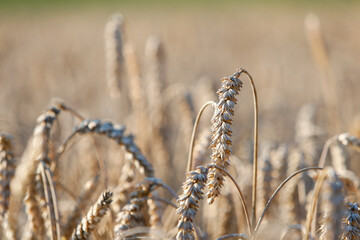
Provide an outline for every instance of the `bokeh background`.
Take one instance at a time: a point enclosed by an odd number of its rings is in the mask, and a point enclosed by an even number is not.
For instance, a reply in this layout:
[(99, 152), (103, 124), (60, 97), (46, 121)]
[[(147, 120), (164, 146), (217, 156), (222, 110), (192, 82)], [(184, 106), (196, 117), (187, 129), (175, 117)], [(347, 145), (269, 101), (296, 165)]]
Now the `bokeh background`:
[[(288, 146), (299, 145), (296, 128), (299, 111), (304, 106), (311, 106), (310, 119), (321, 131), (316, 141), (317, 155), (327, 139), (335, 134), (348, 131), (353, 135), (360, 137), (360, 103), (359, 99), (360, 81), (360, 1), (287, 1), (283, 0), (241, 1), (164, 1), (96, 1), (44, 1), (13, 0), (0, 2), (0, 131), (13, 134), (17, 155), (20, 156), (36, 124), (36, 119), (53, 99), (61, 99), (88, 118), (110, 119), (115, 122), (126, 124), (128, 133), (133, 133), (136, 141), (164, 180), (177, 191), (183, 182), (191, 130), (193, 120), (201, 106), (208, 101), (217, 99), (216, 90), (220, 87), (222, 76), (230, 76), (240, 67), (245, 68), (254, 77), (259, 99), (259, 133), (260, 145), (270, 142), (278, 146), (285, 142)], [(149, 37), (156, 37), (161, 40), (165, 53), (166, 87), (158, 97), (165, 106), (163, 128), (159, 130), (171, 170), (157, 162), (155, 142), (137, 126), (134, 104), (111, 98), (106, 78), (104, 33), (109, 17), (119, 12), (124, 18), (127, 41), (134, 43), (143, 88), (140, 103), (148, 97), (145, 54), (145, 46)], [(253, 105), (250, 85), (244, 77), (244, 85), (238, 98), (233, 126), (233, 152), (235, 168), (251, 164), (251, 142), (253, 131)], [(63, 185), (69, 184), (79, 193), (89, 176), (85, 170), (96, 166), (96, 155), (91, 141), (87, 139), (75, 145), (65, 156), (61, 168)], [(118, 146), (103, 139), (97, 141), (108, 150), (102, 150), (112, 185), (116, 186), (122, 163), (117, 159), (124, 159), (123, 154), (115, 150)], [(59, 126), (54, 130), (58, 143), (64, 141), (78, 121), (61, 116)], [(244, 167), (236, 176), (249, 194), (250, 178)], [(201, 121), (199, 131), (210, 128), (211, 111), (207, 111)], [(351, 168), (355, 172), (360, 169), (355, 160), (360, 157), (353, 150)], [(212, 237), (220, 235), (211, 231), (211, 222), (200, 224)], [(274, 236), (288, 223), (284, 220), (273, 228)], [(65, 198), (60, 194), (60, 204), (65, 213), (69, 209)], [(176, 215), (171, 211), (172, 220), (169, 229), (176, 225)], [(123, 82), (129, 82), (131, 78), (124, 73)], [(183, 94), (179, 101), (174, 95)], [(314, 157), (312, 165), (319, 159)], [(129, 87), (129, 83), (122, 85)]]
[[(123, 14), (129, 36), (136, 46), (137, 54), (142, 64), (145, 42), (149, 36), (159, 37), (163, 42), (166, 52), (167, 80), (172, 83), (179, 82), (183, 83), (196, 95), (197, 91), (196, 84), (202, 77), (207, 77), (218, 87), (220, 78), (232, 74), (239, 66), (247, 69), (253, 76), (257, 85), (260, 104), (261, 122), (267, 122), (261, 131), (264, 137), (285, 141), (293, 137), (293, 126), (297, 112), (304, 103), (316, 103), (319, 107), (324, 106), (322, 86), (318, 69), (308, 42), (304, 24), (305, 18), (309, 13), (317, 14), (321, 24), (321, 32), (334, 78), (336, 82), (337, 100), (341, 108), (341, 130), (347, 130), (360, 108), (360, 103), (357, 99), (360, 82), (360, 45), (358, 28), (360, 21), (358, 1), (163, 1), (0, 1), (0, 129), (10, 131), (16, 135), (29, 135), (35, 123), (36, 117), (53, 97), (59, 97), (91, 117), (107, 117), (122, 122), (110, 102), (105, 78), (104, 29), (109, 16), (115, 13)], [(239, 102), (239, 122), (235, 125), (244, 124), (243, 134), (251, 134), (249, 125), (252, 115), (250, 89), (247, 85), (243, 90), (244, 95)]]

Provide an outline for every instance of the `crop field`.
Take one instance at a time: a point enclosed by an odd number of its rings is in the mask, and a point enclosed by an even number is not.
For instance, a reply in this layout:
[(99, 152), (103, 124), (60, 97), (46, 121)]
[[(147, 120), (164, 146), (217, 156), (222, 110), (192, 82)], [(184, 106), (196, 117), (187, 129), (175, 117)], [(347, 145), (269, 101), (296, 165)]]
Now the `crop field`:
[(83, 2), (75, 4), (65, 0), (62, 5), (35, 0), (32, 4), (25, 1), (0, 2), (0, 239), (58, 239), (149, 239), (204, 240), (221, 239), (345, 240), (360, 239), (360, 97), (360, 5), (355, 0), (342, 3), (322, 1), (312, 2), (261, 1), (257, 3), (229, 1), (220, 4), (215, 1), (200, 1), (192, 5), (189, 1), (156, 1), (155, 5), (144, 1), (102, 4), (94, 0), (85, 8)]

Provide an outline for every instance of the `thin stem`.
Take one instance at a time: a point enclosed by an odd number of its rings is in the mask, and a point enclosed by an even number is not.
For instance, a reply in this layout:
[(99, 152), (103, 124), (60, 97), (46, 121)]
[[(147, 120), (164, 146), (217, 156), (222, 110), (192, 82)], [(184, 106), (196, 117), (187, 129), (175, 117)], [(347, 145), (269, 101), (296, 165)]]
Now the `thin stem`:
[(177, 209), (177, 205), (166, 199), (162, 199), (164, 198), (149, 196), (151, 197), (144, 197), (140, 199), (148, 200), (152, 200), (162, 202), (167, 204), (171, 206), (176, 209)]
[[(97, 157), (99, 168), (102, 174), (103, 179), (105, 187), (106, 188), (108, 188), (108, 179), (106, 167), (106, 164), (100, 153), (99, 147), (94, 136), (92, 135), (91, 134), (92, 141), (95, 147), (95, 150)], [(70, 112), (72, 114), (81, 121), (83, 121), (86, 119), (82, 115), (72, 108), (68, 106), (64, 103), (62, 102), (57, 103), (57, 104), (60, 109)], [(76, 134), (76, 132), (73, 132), (58, 149), (58, 155), (62, 154), (65, 150), (68, 143)]]
[(252, 227), (249, 216), (248, 211), (246, 204), (245, 198), (244, 198), (240, 187), (237, 183), (236, 181), (230, 173), (226, 170), (216, 165), (206, 165), (210, 168), (216, 168), (226, 174), (232, 181), (237, 189), (239, 195), (242, 203), (243, 211), (244, 211), (247, 223), (248, 230), (250, 235), (252, 234)]
[(294, 173), (284, 180), (278, 187), (272, 195), (268, 201), (255, 227), (254, 232), (254, 233), (251, 239), (255, 239), (256, 234), (266, 213), (272, 201), (275, 197), (277, 194), (287, 182), (297, 175), (303, 172), (311, 170), (323, 170), (323, 168), (315, 167), (309, 167), (300, 170)]
[(255, 225), (256, 217), (256, 212), (257, 192), (257, 179), (258, 159), (258, 102), (257, 93), (253, 78), (252, 77), (245, 69), (241, 69), (242, 72), (245, 73), (249, 80), (251, 84), (253, 94), (254, 114), (254, 130), (253, 143), (254, 147), (253, 156), (253, 176), (252, 195), (252, 225)]
[(171, 187), (163, 182), (162, 184), (161, 182), (161, 186), (167, 190), (168, 190), (171, 195), (176, 199), (180, 198), (179, 197)]
[(54, 212), (55, 219), (56, 233), (57, 239), (61, 240), (60, 224), (60, 220), (58, 204), (56, 194), (55, 188), (53, 183), (49, 169), (45, 168), (45, 173), (47, 178), (48, 184), (49, 182), (50, 191), (52, 199)]
[(189, 151), (187, 168), (187, 172), (189, 172), (192, 170), (193, 166), (193, 153), (195, 142), (196, 133), (197, 131), (199, 122), (203, 112), (206, 108), (207, 106), (211, 105), (215, 107), (216, 107), (216, 103), (214, 101), (210, 101), (208, 102), (202, 106), (196, 118), (193, 129), (190, 144)]
[[(287, 227), (282, 231), (281, 235), (280, 240), (284, 240), (285, 238), (291, 230), (297, 230), (301, 232), (302, 233), (306, 232), (305, 231), (305, 230), (304, 226), (303, 226), (299, 224), (295, 224), (297, 225), (292, 225)], [(310, 239), (313, 240), (315, 239), (310, 235)]]
[(40, 170), (43, 184), (44, 189), (44, 193), (46, 202), (46, 205), (48, 213), (48, 217), (50, 221), (50, 226), (51, 234), (50, 239), (53, 240), (54, 240), (54, 234), (53, 227), (51, 227), (55, 224), (53, 224), (52, 213), (50, 205), (50, 199), (48, 185), (47, 185), (48, 183), (45, 172), (45, 163), (41, 162), (39, 168), (40, 166)]
[(244, 234), (239, 234), (235, 233), (233, 234), (229, 234), (218, 238), (215, 240), (223, 240), (225, 239), (237, 237), (235, 238), (238, 239), (246, 240), (250, 238), (248, 236)]
[(60, 181), (56, 181), (55, 183), (57, 186), (59, 188), (69, 195), (73, 200), (76, 200), (77, 198), (77, 196), (67, 187), (62, 183)]
[(61, 110), (67, 111), (69, 112), (81, 121), (85, 120), (85, 117), (84, 117), (79, 113), (75, 110), (69, 106), (68, 106), (63, 102), (57, 102), (56, 104), (58, 108), (63, 109)]
[(318, 167), (319, 167), (323, 168), (325, 165), (327, 155), (330, 147), (333, 142), (337, 137), (337, 135), (333, 137), (329, 139), (328, 139), (324, 145), (319, 161)]

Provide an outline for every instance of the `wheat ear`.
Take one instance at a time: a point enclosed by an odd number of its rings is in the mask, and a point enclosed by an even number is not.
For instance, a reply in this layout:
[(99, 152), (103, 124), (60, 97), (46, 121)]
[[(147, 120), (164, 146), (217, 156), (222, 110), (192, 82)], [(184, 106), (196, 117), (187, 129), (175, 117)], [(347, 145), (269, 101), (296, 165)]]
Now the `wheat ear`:
[(154, 128), (159, 129), (163, 126), (165, 113), (164, 104), (162, 100), (162, 95), (167, 85), (166, 81), (165, 72), (165, 55), (164, 48), (161, 42), (158, 38), (154, 37), (149, 37), (146, 42), (145, 49), (145, 75), (144, 73), (145, 82), (148, 88), (147, 94), (148, 104), (148, 108), (151, 122)]
[(335, 131), (339, 131), (341, 124), (341, 111), (338, 91), (337, 90), (338, 88), (334, 73), (330, 63), (327, 51), (325, 45), (324, 40), (321, 34), (321, 29), (320, 20), (318, 16), (314, 14), (310, 14), (305, 17), (305, 28), (308, 42), (310, 46), (311, 51), (317, 67), (320, 74), (320, 78), (321, 82), (323, 99), (327, 110), (327, 122), (330, 129), (334, 129)]
[[(163, 181), (159, 179), (153, 178), (145, 178), (143, 181), (137, 184), (134, 191), (130, 195), (130, 200), (121, 210), (118, 214), (115, 225), (114, 230), (116, 236), (122, 236), (126, 230), (139, 226), (146, 226), (146, 217), (144, 216), (142, 211), (147, 203), (149, 208), (150, 225), (153, 226), (160, 223), (156, 221), (160, 221), (158, 213), (159, 208), (150, 196), (154, 193), (155, 188), (160, 187), (164, 187), (169, 189), (167, 185), (163, 183)], [(169, 191), (173, 193), (174, 195), (173, 191)]]
[(324, 214), (322, 220), (320, 240), (328, 240), (337, 239), (341, 236), (342, 230), (342, 221), (345, 214), (345, 204), (344, 200), (345, 198), (342, 192), (343, 186), (341, 181), (336, 173), (334, 169), (331, 168), (327, 170), (329, 175), (330, 175), (324, 187), (324, 191), (322, 192), (322, 196), (323, 200), (322, 205)]
[[(272, 143), (267, 143), (263, 145), (259, 159), (259, 171), (260, 169), (258, 176), (259, 183), (258, 194), (258, 203), (256, 204), (262, 208), (266, 207), (265, 206), (267, 201), (271, 195), (273, 189), (274, 181), (274, 168), (270, 157), (274, 147)], [(269, 216), (272, 213), (270, 212)]]
[(49, 171), (49, 165), (52, 159), (51, 142), (51, 130), (60, 110), (55, 107), (51, 107), (37, 119), (37, 126), (35, 127), (33, 135), (22, 158), (22, 160), (12, 185), (16, 197), (21, 198), (26, 190), (27, 194), (25, 201), (27, 212), (29, 217), (30, 235), (34, 234), (40, 236), (43, 227), (39, 212), (39, 204), (34, 196), (44, 191), (46, 199), (47, 209), (46, 213), (48, 218), (46, 219), (51, 227), (50, 229), (52, 238), (55, 234), (54, 230), (59, 239), (60, 235), (58, 213), (54, 188), (47, 189), (47, 184), (52, 184), (51, 176), (47, 177), (45, 173), (41, 175), (44, 189), (41, 189), (39, 193), (35, 186), (37, 182), (35, 178), (40, 170)]
[(187, 173), (186, 181), (184, 182), (182, 187), (183, 193), (178, 200), (179, 206), (177, 210), (177, 214), (179, 215), (178, 228), (178, 232), (176, 238), (178, 240), (191, 240), (195, 239), (195, 232), (193, 223), (198, 207), (199, 209), (198, 201), (203, 198), (203, 190), (205, 186), (207, 179), (208, 169), (204, 167), (200, 166), (193, 171)]
[(126, 152), (130, 154), (132, 162), (134, 160), (135, 165), (139, 171), (143, 174), (148, 177), (154, 177), (154, 170), (150, 162), (147, 161), (147, 160), (135, 143), (132, 135), (125, 135), (124, 130), (125, 132), (125, 127), (120, 125), (114, 125), (110, 122), (98, 120), (84, 120), (75, 130), (65, 142), (62, 147), (60, 147), (61, 151), (64, 151), (69, 141), (77, 134), (95, 133), (107, 136), (107, 137), (116, 141), (120, 145), (125, 147)]
[(106, 68), (106, 77), (111, 98), (116, 98), (120, 95), (122, 86), (121, 85), (121, 79), (123, 75), (124, 59), (122, 51), (123, 51), (123, 32), (122, 34), (123, 26), (123, 18), (121, 14), (112, 15), (106, 24), (105, 29), (105, 46)]
[(345, 218), (344, 230), (343, 231), (342, 240), (359, 240), (360, 238), (360, 211), (359, 204), (357, 203), (348, 203), (348, 209)]
[(68, 216), (66, 224), (63, 229), (63, 235), (66, 239), (70, 238), (73, 231), (81, 217), (82, 212), (86, 207), (88, 203), (88, 202), (95, 191), (99, 181), (99, 177), (97, 174), (94, 178), (86, 183), (83, 191), (78, 198), (75, 205), (71, 211), (70, 215)]
[(103, 193), (102, 193), (100, 197), (96, 203), (90, 208), (86, 216), (83, 218), (81, 222), (74, 231), (73, 234), (72, 239), (75, 240), (81, 240), (88, 239), (92, 231), (94, 231), (94, 230), (96, 226), (104, 216), (108, 210), (110, 205), (112, 201), (112, 192), (107, 191)]
[[(231, 128), (233, 115), (234, 115), (234, 108), (237, 101), (235, 97), (239, 92), (242, 86), (242, 82), (239, 78), (242, 72), (242, 71), (233, 74), (232, 76), (223, 78), (221, 88), (217, 91), (219, 98), (214, 114), (211, 121), (212, 123), (212, 141), (210, 146), (212, 150), (211, 163), (222, 168), (227, 168), (229, 164), (229, 157), (231, 154), (231, 148), (232, 142), (231, 138), (232, 132)], [(224, 179), (222, 172), (215, 168), (209, 170), (207, 178), (208, 178), (207, 185), (208, 189), (207, 197), (210, 204), (214, 201), (214, 199), (220, 195), (220, 189), (223, 185)]]
[(15, 172), (16, 162), (14, 155), (12, 151), (13, 146), (12, 145), (12, 140), (11, 136), (6, 134), (0, 133), (0, 220), (4, 217), (8, 210), (9, 206), (10, 194), (11, 194), (10, 189), (10, 183), (13, 177)]
[(352, 136), (348, 133), (343, 133), (338, 136), (338, 140), (344, 145), (346, 146), (350, 146), (355, 148), (360, 151), (360, 139), (354, 136)]

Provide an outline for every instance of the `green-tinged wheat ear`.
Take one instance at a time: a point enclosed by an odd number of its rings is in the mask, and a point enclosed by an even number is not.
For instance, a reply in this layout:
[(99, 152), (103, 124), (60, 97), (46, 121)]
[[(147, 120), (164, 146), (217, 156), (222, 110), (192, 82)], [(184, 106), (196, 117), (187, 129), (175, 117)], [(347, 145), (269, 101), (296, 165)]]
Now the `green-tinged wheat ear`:
[(182, 187), (183, 192), (178, 201), (178, 205), (177, 214), (179, 215), (178, 226), (178, 232), (176, 238), (178, 240), (191, 240), (195, 239), (194, 220), (199, 206), (198, 202), (203, 198), (203, 190), (205, 186), (207, 179), (208, 169), (204, 167), (200, 166), (193, 171), (187, 173), (186, 179)]
[(105, 46), (106, 68), (106, 78), (111, 98), (115, 98), (119, 96), (123, 90), (123, 87), (121, 81), (123, 77), (124, 73), (124, 68), (123, 45), (123, 18), (121, 14), (112, 15), (106, 24), (104, 37), (105, 41)]
[(348, 209), (345, 216), (345, 220), (344, 222), (342, 240), (359, 240), (360, 238), (360, 211), (359, 204), (357, 203), (348, 203)]
[(88, 239), (89, 237), (108, 210), (110, 205), (112, 201), (112, 192), (107, 191), (103, 193), (102, 193), (100, 197), (96, 203), (90, 208), (87, 214), (82, 220), (80, 224), (78, 225), (74, 231), (71, 239), (76, 240), (81, 240)]
[[(235, 97), (239, 92), (242, 86), (242, 82), (239, 78), (242, 72), (236, 72), (235, 74), (229, 77), (224, 77), (222, 80), (222, 87), (217, 91), (219, 98), (214, 114), (211, 121), (212, 123), (212, 141), (210, 146), (212, 150), (211, 163), (222, 168), (227, 168), (229, 164), (229, 158), (231, 154), (231, 148), (232, 142), (231, 138), (232, 132), (231, 127), (234, 114), (234, 108), (237, 101)], [(220, 188), (222, 187), (224, 180), (223, 174), (220, 170), (213, 168), (208, 171), (208, 177), (207, 186), (209, 190), (207, 194), (208, 202), (212, 203), (216, 197), (220, 196)]]
[(73, 207), (68, 217), (67, 216), (67, 220), (66, 224), (63, 229), (63, 235), (66, 239), (70, 238), (72, 234), (74, 229), (78, 223), (82, 216), (82, 213), (88, 204), (89, 201), (96, 190), (99, 180), (99, 176), (97, 175), (96, 177), (86, 183), (84, 188), (77, 200), (75, 205)]

